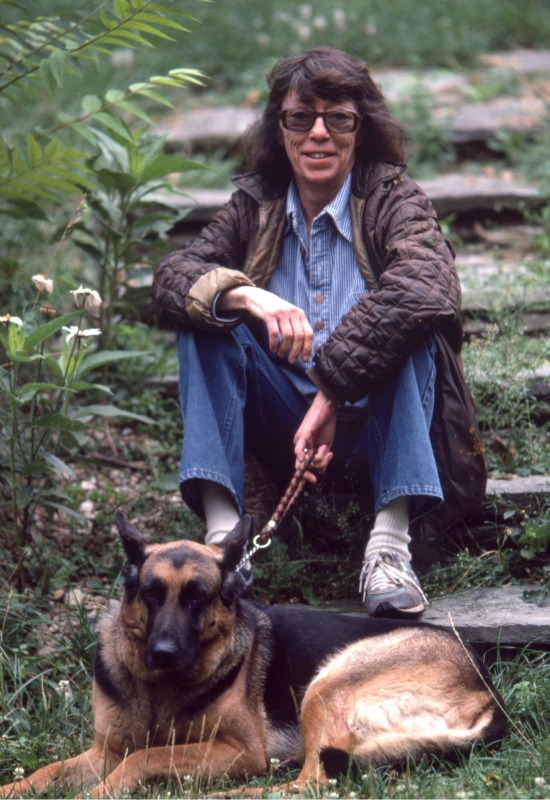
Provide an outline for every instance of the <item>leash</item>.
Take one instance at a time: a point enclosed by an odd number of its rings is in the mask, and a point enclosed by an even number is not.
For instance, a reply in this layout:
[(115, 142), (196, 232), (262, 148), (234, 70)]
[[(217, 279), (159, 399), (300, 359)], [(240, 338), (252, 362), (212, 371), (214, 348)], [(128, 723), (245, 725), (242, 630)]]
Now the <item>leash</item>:
[(245, 565), (248, 560), (253, 557), (258, 550), (268, 548), (271, 543), (271, 536), (278, 528), (282, 520), (305, 486), (306, 480), (304, 475), (311, 463), (315, 454), (314, 450), (309, 451), (305, 449), (305, 454), (294, 474), (293, 478), (276, 508), (273, 515), (262, 529), (260, 533), (254, 537), (252, 548), (243, 558), (236, 568), (238, 570)]

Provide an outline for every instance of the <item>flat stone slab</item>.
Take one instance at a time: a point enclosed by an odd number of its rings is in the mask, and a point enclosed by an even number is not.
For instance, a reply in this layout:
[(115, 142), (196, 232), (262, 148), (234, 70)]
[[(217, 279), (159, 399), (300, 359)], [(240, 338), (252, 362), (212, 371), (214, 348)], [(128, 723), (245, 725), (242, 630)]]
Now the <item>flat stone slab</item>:
[(550, 494), (550, 475), (532, 475), (525, 477), (515, 477), (508, 479), (489, 479), (487, 485), (487, 491), (486, 496), (489, 500), (492, 496), (498, 495), (513, 496), (544, 494)]
[(440, 215), (484, 209), (499, 210), (506, 208), (517, 209), (522, 209), (528, 206), (540, 205), (543, 201), (539, 191), (536, 187), (519, 183), (515, 181), (481, 175), (465, 175), (461, 173), (448, 173), (431, 180), (423, 180), (418, 182), (430, 199), (436, 211)]
[(487, 103), (466, 103), (458, 108), (449, 124), (448, 129), (450, 140), (456, 144), (481, 141), (485, 141), (493, 137), (497, 131), (504, 130), (521, 134), (532, 133), (540, 128), (546, 109), (542, 99), (535, 97), (501, 97)]
[(467, 76), (459, 72), (447, 69), (415, 70), (400, 68), (392, 68), (383, 70), (376, 70), (371, 73), (374, 82), (381, 88), (386, 100), (396, 102), (409, 99), (411, 92), (422, 89), (435, 96), (458, 92), (470, 84)]
[[(430, 180), (422, 180), (418, 182), (430, 199), (437, 213), (442, 216), (452, 213), (486, 209), (501, 211), (503, 208), (520, 209), (539, 205), (544, 201), (537, 187), (518, 183), (514, 181), (480, 175), (464, 175), (460, 173), (449, 173)], [(172, 206), (189, 212), (188, 219), (195, 221), (208, 221), (229, 200), (233, 189), (226, 190), (194, 190), (185, 196), (172, 194), (160, 191), (154, 194), (156, 198)]]
[[(523, 601), (524, 592), (537, 591), (541, 588), (536, 585), (512, 585), (504, 587), (481, 587), (465, 592), (433, 600), (422, 616), (422, 621), (440, 625), (449, 629), (454, 629), (474, 644), (508, 644), (521, 646), (528, 644), (550, 644), (550, 597), (546, 598), (541, 606)], [(337, 613), (345, 613), (354, 616), (364, 616), (366, 612), (363, 605), (358, 601), (337, 602), (322, 605), (322, 609)]]
[(484, 64), (503, 71), (509, 71), (521, 74), (535, 74), (539, 73), (550, 72), (550, 50), (541, 50), (519, 49), (518, 50), (499, 53), (485, 54), (480, 56), (479, 60)]
[(232, 146), (239, 141), (250, 124), (255, 121), (258, 111), (249, 107), (227, 106), (206, 107), (189, 111), (172, 113), (164, 118), (153, 127), (154, 134), (167, 137), (167, 143), (172, 146), (192, 147), (199, 149), (217, 146), (223, 144)]

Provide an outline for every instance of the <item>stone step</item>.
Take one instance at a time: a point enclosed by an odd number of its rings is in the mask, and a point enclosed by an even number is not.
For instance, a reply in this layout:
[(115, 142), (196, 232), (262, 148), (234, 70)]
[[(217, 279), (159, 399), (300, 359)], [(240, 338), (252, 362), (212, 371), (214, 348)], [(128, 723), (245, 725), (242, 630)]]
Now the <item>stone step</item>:
[(459, 145), (468, 143), (489, 142), (499, 130), (521, 135), (532, 135), (543, 128), (547, 107), (543, 99), (536, 97), (528, 96), (515, 98), (507, 97), (501, 97), (486, 103), (467, 103), (459, 107), (442, 125), (446, 127), (451, 143)]
[[(418, 182), (430, 199), (438, 215), (445, 216), (451, 213), (459, 213), (481, 211), (493, 211), (498, 212), (504, 209), (520, 210), (540, 206), (544, 201), (537, 187), (520, 183), (515, 181), (481, 175), (465, 175), (458, 173), (449, 173), (430, 180), (422, 180)], [(155, 199), (186, 212), (185, 219), (178, 223), (178, 230), (182, 230), (187, 225), (207, 224), (230, 198), (233, 189), (221, 190), (189, 190), (187, 195), (176, 195), (162, 190), (154, 194)]]
[[(524, 645), (550, 645), (550, 597), (546, 597), (540, 607), (534, 602), (525, 602), (526, 593), (533, 592), (540, 593), (540, 585), (509, 585), (500, 587), (480, 587), (433, 600), (422, 616), (422, 621), (439, 625), (458, 632), (475, 645), (512, 645), (520, 647)], [(364, 616), (366, 612), (363, 605), (358, 601), (338, 601), (320, 606), (324, 610), (356, 616)]]
[[(434, 112), (432, 124), (446, 131), (451, 142), (458, 145), (473, 142), (488, 142), (501, 130), (521, 135), (531, 135), (543, 127), (546, 114), (546, 102), (541, 98), (527, 95), (518, 97), (500, 97), (487, 102), (470, 102), (443, 106)], [(246, 130), (259, 116), (261, 109), (224, 105), (175, 112), (156, 122), (152, 129), (155, 134), (166, 137), (167, 147), (171, 149), (201, 152), (221, 147), (230, 149), (239, 145)], [(411, 77), (411, 86), (416, 81)]]

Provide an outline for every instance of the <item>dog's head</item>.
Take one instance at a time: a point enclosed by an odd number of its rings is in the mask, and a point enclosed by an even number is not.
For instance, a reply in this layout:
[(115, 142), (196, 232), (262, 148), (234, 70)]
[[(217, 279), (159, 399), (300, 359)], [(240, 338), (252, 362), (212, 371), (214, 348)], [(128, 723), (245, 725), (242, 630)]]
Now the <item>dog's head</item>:
[(246, 515), (219, 545), (207, 546), (185, 540), (167, 544), (152, 544), (129, 522), (121, 511), (117, 510), (114, 516), (128, 559), (124, 568), (125, 594), (122, 609), (122, 620), (126, 632), (137, 640), (144, 667), (149, 672), (167, 671), (190, 673), (200, 662), (213, 657), (232, 630), (235, 616), (235, 604), (244, 588), (244, 580), (236, 570), (252, 528), (252, 520)]

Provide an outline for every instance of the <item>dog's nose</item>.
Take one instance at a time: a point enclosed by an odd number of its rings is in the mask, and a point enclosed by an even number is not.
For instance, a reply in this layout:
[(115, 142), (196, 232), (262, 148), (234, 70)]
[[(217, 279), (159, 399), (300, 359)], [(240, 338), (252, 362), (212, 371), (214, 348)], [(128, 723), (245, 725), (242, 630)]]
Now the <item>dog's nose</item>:
[(177, 649), (176, 643), (171, 639), (159, 639), (155, 644), (152, 650), (154, 655), (170, 655), (175, 653)]
[(174, 669), (177, 665), (177, 645), (173, 638), (161, 638), (154, 642), (150, 648), (145, 660), (148, 668), (157, 669)]

